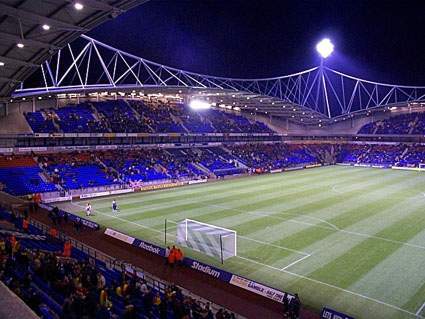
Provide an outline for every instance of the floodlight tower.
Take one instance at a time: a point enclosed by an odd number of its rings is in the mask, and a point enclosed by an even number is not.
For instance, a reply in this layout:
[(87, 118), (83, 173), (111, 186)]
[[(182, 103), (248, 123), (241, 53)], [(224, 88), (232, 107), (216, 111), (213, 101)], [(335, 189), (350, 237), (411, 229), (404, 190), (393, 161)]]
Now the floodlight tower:
[(319, 54), (321, 58), (320, 69), (319, 68), (320, 76), (323, 88), (323, 92), (329, 118), (332, 118), (331, 113), (327, 91), (326, 82), (325, 80), (323, 64), (325, 59), (327, 58), (333, 53), (334, 49), (334, 45), (329, 38), (324, 38), (316, 44), (316, 50)]

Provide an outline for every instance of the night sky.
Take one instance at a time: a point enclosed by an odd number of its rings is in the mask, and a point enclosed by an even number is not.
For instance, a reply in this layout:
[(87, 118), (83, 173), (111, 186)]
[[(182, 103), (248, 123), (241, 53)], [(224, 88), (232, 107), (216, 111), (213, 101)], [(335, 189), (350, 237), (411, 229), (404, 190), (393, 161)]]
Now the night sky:
[(303, 70), (319, 64), (319, 59), (314, 48), (316, 42), (325, 36), (331, 38), (336, 47), (336, 52), (326, 61), (327, 65), (345, 73), (376, 81), (400, 84), (425, 85), (425, 1), (363, 1), (356, 0), (322, 1), (244, 1), (240, 0), (218, 1), (164, 1), (152, 0), (91, 31), (88, 35), (106, 43), (156, 62), (198, 73), (230, 77), (266, 77), (283, 75)]

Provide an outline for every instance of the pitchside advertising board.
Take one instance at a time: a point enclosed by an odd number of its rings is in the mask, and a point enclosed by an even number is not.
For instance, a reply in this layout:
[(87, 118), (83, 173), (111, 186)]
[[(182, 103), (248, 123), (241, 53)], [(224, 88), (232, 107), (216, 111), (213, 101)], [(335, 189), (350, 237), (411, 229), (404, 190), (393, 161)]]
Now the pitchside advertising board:
[(352, 317), (339, 312), (327, 307), (324, 307), (321, 314), (321, 319), (355, 319)]
[[(231, 273), (215, 267), (187, 257), (183, 259), (183, 264), (188, 267), (203, 273), (209, 276), (231, 284), (260, 295), (278, 302), (282, 302), (285, 297), (291, 300), (294, 296), (243, 277)], [(165, 257), (165, 249), (161, 247), (127, 235), (113, 229), (107, 228), (105, 234), (119, 240), (161, 256)]]
[[(68, 215), (68, 219), (72, 222), (76, 222), (77, 221), (81, 223), (82, 225), (91, 229), (97, 230), (100, 226), (96, 223), (87, 219), (83, 218), (68, 212), (66, 212)], [(40, 207), (49, 211), (53, 210), (53, 206), (41, 203), (40, 206)], [(65, 214), (65, 211), (61, 210), (59, 210), (59, 214), (62, 216)]]

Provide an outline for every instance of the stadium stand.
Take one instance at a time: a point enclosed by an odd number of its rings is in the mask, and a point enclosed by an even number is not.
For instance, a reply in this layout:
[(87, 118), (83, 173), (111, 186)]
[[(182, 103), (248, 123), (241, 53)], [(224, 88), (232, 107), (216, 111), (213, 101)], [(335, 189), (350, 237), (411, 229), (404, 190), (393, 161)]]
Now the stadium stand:
[(204, 112), (197, 112), (182, 104), (173, 104), (157, 103), (134, 100), (109, 100), (101, 102), (83, 103), (59, 108), (26, 113), (25, 117), (34, 133), (106, 133), (110, 132), (119, 133), (234, 133), (274, 133), (264, 124), (257, 121), (250, 120), (240, 115), (216, 109), (205, 110)]
[(366, 134), (389, 135), (419, 135), (417, 134), (423, 135), (425, 132), (425, 114), (422, 112), (415, 112), (413, 113), (403, 114), (392, 116), (386, 119), (372, 122), (366, 124), (362, 126), (358, 132), (358, 134)]
[(38, 111), (36, 112), (29, 112), (24, 114), (33, 132), (38, 133), (49, 133), (58, 132), (53, 123), (53, 119), (50, 117), (48, 117), (44, 111)]
[(118, 182), (110, 172), (106, 168), (101, 165), (94, 155), (88, 152), (72, 153), (52, 154), (38, 158), (40, 163), (52, 180), (59, 184), (66, 190), (84, 188), (89, 187), (110, 185)]
[(0, 182), (2, 184), (5, 191), (13, 195), (23, 195), (37, 193), (56, 191), (57, 187), (43, 176), (42, 171), (37, 165), (37, 164), (31, 156), (0, 156)]
[(320, 161), (315, 152), (305, 145), (283, 144), (277, 143), (275, 144), (249, 144), (234, 146), (229, 148), (234, 156), (247, 166), (253, 169), (258, 169), (261, 171), (267, 171), (289, 167), (299, 166), (303, 164), (308, 165), (320, 163)]
[[(146, 274), (139, 277), (136, 270), (131, 273), (125, 270), (130, 266), (107, 265), (105, 260), (94, 258), (79, 248), (73, 247), (71, 241), (62, 237), (46, 236), (45, 229), (30, 224), (28, 233), (22, 234), (23, 219), (1, 208), (0, 213), (0, 220), (7, 221), (10, 225), (15, 225), (17, 232), (10, 234), (0, 233), (0, 256), (3, 261), (0, 265), (0, 279), (35, 311), (41, 318), (141, 318), (162, 318), (177, 319), (186, 316), (193, 318), (213, 318), (214, 314), (210, 303), (197, 300), (187, 295), (176, 285), (148, 280)], [(235, 315), (223, 309), (219, 309), (225, 318), (235, 318)], [(69, 246), (69, 256), (64, 249)]]
[(340, 163), (377, 165), (384, 166), (402, 166), (417, 167), (425, 162), (425, 152), (422, 145), (395, 143), (362, 143), (333, 145), (327, 144), (248, 143), (235, 145), (231, 144), (213, 147), (181, 148), (157, 148), (119, 149), (103, 151), (87, 151), (20, 156), (14, 155), (0, 157), (0, 182), (6, 192), (15, 195), (52, 192), (64, 190), (81, 190), (96, 187), (131, 187), (145, 183), (161, 183), (223, 177), (240, 174), (269, 172), (275, 170), (311, 165)]
[(62, 132), (67, 133), (80, 133), (103, 132), (107, 132), (107, 129), (102, 121), (96, 121), (93, 115), (91, 107), (87, 103), (82, 103), (82, 104), (60, 108), (54, 111), (58, 117), (58, 124)]

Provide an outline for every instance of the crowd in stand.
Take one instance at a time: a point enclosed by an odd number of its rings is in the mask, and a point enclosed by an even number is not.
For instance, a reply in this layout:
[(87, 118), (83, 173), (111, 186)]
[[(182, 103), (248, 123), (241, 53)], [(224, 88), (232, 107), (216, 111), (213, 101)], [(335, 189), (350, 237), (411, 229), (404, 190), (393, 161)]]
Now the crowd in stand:
[(161, 149), (135, 149), (131, 150), (120, 150), (108, 151), (97, 153), (99, 158), (106, 166), (111, 168), (118, 173), (122, 180), (127, 181), (138, 181), (140, 180), (144, 182), (166, 179), (193, 178), (199, 177), (199, 172), (192, 170), (188, 164), (191, 160), (186, 157), (173, 157), (167, 150)]
[[(236, 317), (222, 308), (214, 315), (209, 303), (201, 302), (183, 294), (180, 288), (174, 285), (168, 285), (162, 294), (133, 272), (110, 270), (96, 262), (90, 262), (83, 253), (74, 249), (69, 241), (62, 242), (54, 236), (45, 242), (26, 239), (22, 241), (13, 236), (0, 235), (0, 278), (13, 292), (27, 303), (36, 313), (44, 318), (52, 318), (75, 319), (79, 318), (112, 319), (166, 318), (171, 319), (231, 319)], [(179, 249), (173, 247), (169, 255), (170, 262), (174, 263), (171, 257), (180, 260), (183, 256)], [(24, 230), (28, 231), (28, 222), (26, 229), (23, 221)], [(38, 249), (31, 248), (34, 243)], [(20, 220), (13, 220), (19, 224)]]
[(102, 165), (93, 153), (87, 152), (73, 152), (69, 153), (63, 153), (44, 155), (38, 157), (38, 163), (47, 173), (54, 184), (59, 184), (65, 189), (73, 189), (107, 185), (117, 183), (119, 183), (117, 174), (112, 170)]
[(186, 132), (181, 125), (177, 121), (173, 119), (173, 114), (175, 118), (182, 114), (180, 111), (181, 107), (177, 106), (171, 106), (167, 104), (163, 103), (153, 103), (149, 104), (144, 102), (145, 101), (130, 100), (129, 103), (137, 112), (140, 116), (140, 121), (144, 124), (146, 128), (146, 132), (167, 133), (184, 133)]
[(314, 151), (311, 147), (304, 145), (296, 145), (277, 143), (273, 144), (247, 144), (232, 146), (228, 146), (228, 148), (234, 157), (241, 161), (242, 163), (258, 172), (269, 171), (282, 168), (296, 166), (321, 163), (317, 154), (319, 149), (315, 148)]
[[(416, 147), (411, 148), (405, 153), (406, 148), (407, 146), (403, 144), (346, 144), (341, 146), (337, 160), (339, 162), (358, 164), (366, 164), (390, 166), (394, 165), (399, 166), (403, 162), (403, 158), (410, 157), (412, 153), (416, 153)], [(425, 160), (425, 157), (421, 158)], [(416, 163), (417, 166), (420, 163)]]
[(319, 164), (347, 163), (392, 166), (419, 166), (425, 163), (425, 148), (419, 144), (387, 143), (308, 144), (264, 143), (248, 143), (246, 144), (231, 144), (218, 147), (178, 148), (158, 148), (118, 149), (99, 151), (88, 151), (48, 154), (34, 154), (22, 157), (13, 155), (0, 157), (0, 182), (3, 189), (12, 194), (17, 195), (108, 186), (119, 187), (141, 187), (145, 183), (158, 183), (175, 181), (204, 179), (208, 177), (221, 177), (251, 172), (258, 173), (269, 172), (275, 170)]
[(234, 158), (222, 151), (218, 148), (207, 148), (205, 149), (186, 150), (186, 154), (192, 154), (192, 158), (193, 162), (206, 168), (212, 172), (217, 176), (231, 175), (236, 174), (243, 173), (245, 169), (238, 167), (237, 163)]
[(381, 120), (374, 121), (366, 124), (361, 127), (358, 133), (361, 134), (369, 134), (392, 135), (405, 135), (409, 134), (420, 135), (425, 135), (425, 112), (414, 112), (412, 113), (408, 113), (392, 116), (388, 118)]
[(25, 113), (25, 117), (30, 126), (35, 133), (165, 133), (274, 133), (264, 124), (254, 120), (250, 120), (239, 114), (213, 109), (198, 112), (190, 109), (187, 105), (158, 102), (150, 102), (139, 100), (122, 100), (118, 99), (99, 102), (86, 102), (57, 109), (50, 109)]

